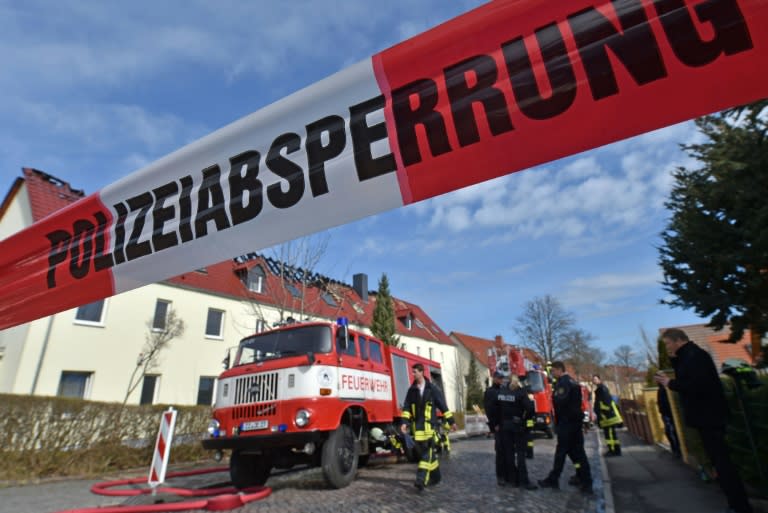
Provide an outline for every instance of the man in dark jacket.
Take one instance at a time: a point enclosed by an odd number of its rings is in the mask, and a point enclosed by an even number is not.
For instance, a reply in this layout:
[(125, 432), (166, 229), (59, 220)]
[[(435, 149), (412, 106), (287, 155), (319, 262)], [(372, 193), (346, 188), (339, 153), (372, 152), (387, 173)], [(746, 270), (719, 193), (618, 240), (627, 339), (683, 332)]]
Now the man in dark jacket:
[(489, 432), (494, 436), (495, 462), (495, 468), (498, 486), (503, 486), (507, 484), (507, 478), (508, 472), (505, 466), (505, 461), (499, 435), (495, 430), (495, 425), (493, 419), (497, 414), (497, 409), (496, 402), (504, 380), (504, 374), (498, 371), (495, 371), (492, 378), (493, 381), (491, 386), (487, 388), (484, 394), (484, 408), (488, 422)]
[(422, 364), (418, 363), (412, 366), (413, 383), (407, 392), (402, 413), (401, 432), (406, 433), (410, 424), (411, 434), (421, 457), (419, 461), (415, 485), (418, 490), (422, 491), (426, 486), (439, 484), (441, 478), (438, 460), (435, 453), (434, 440), (434, 434), (439, 421), (436, 410), (442, 411), (444, 421), (450, 425), (453, 432), (456, 428), (452, 414), (447, 407), (441, 391), (436, 387), (424, 376), (424, 368)]
[(583, 422), (583, 413), (581, 408), (582, 398), (580, 386), (566, 372), (563, 362), (557, 361), (552, 363), (552, 374), (557, 379), (553, 397), (556, 422), (555, 429), (557, 436), (557, 443), (553, 467), (548, 476), (538, 482), (541, 487), (559, 488), (559, 478), (563, 470), (566, 455), (574, 462), (581, 491), (586, 494), (592, 494), (592, 478), (589, 463), (584, 449)]
[(594, 410), (599, 427), (603, 429), (608, 450), (605, 455), (608, 457), (621, 455), (621, 449), (620, 442), (616, 433), (616, 428), (624, 422), (613, 399), (607, 387), (603, 384), (599, 375), (595, 374), (592, 379), (594, 385), (596, 386), (594, 396)]
[(528, 395), (527, 391), (521, 386), (518, 376), (510, 375), (509, 386), (501, 388), (497, 396), (489, 417), (489, 422), (492, 426), (498, 441), (497, 458), (500, 451), (503, 461), (503, 467), (507, 473), (499, 484), (511, 483), (515, 486), (520, 486), (527, 490), (534, 490), (538, 487), (530, 482), (527, 470), (526, 457), (528, 436), (526, 424), (527, 419), (534, 417), (535, 405)]
[(681, 330), (673, 328), (665, 331), (661, 337), (671, 358), (675, 374), (674, 380), (660, 372), (656, 374), (655, 381), (671, 390), (676, 391), (679, 395), (686, 424), (698, 430), (705, 450), (717, 472), (720, 485), (727, 498), (730, 509), (737, 513), (751, 513), (752, 509), (747, 499), (746, 493), (737, 471), (730, 459), (725, 441), (725, 429), (728, 407), (719, 377), (713, 361), (708, 353), (689, 340), (686, 334)]

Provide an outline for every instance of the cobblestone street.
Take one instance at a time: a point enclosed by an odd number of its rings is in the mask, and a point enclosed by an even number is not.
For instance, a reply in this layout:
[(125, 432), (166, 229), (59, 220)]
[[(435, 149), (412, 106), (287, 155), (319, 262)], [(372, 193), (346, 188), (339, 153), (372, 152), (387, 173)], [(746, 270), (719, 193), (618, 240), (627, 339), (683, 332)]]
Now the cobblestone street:
[[(461, 512), (590, 513), (603, 511), (602, 478), (595, 430), (586, 435), (586, 447), (595, 480), (595, 495), (587, 498), (566, 483), (573, 472), (571, 463), (566, 461), (566, 469), (560, 481), (560, 490), (541, 489), (533, 491), (497, 486), (493, 468), (493, 441), (484, 437), (458, 439), (454, 442), (451, 458), (441, 460), (442, 483), (419, 494), (413, 486), (416, 464), (395, 464), (388, 460), (374, 460), (359, 472), (357, 479), (348, 487), (340, 490), (327, 489), (319, 469), (290, 472), (270, 478), (269, 484), (274, 492), (264, 500), (250, 503), (235, 511), (271, 513), (401, 512), (405, 510), (423, 512)], [(151, 497), (143, 496), (128, 500), (88, 495), (88, 490), (93, 481), (68, 481), (0, 489), (0, 513), (37, 513), (54, 512), (73, 508), (122, 503), (144, 504), (151, 503)], [(536, 439), (535, 459), (527, 461), (532, 481), (545, 477), (552, 465), (555, 440)], [(168, 484), (175, 486), (202, 486), (218, 484), (227, 474), (215, 474)]]

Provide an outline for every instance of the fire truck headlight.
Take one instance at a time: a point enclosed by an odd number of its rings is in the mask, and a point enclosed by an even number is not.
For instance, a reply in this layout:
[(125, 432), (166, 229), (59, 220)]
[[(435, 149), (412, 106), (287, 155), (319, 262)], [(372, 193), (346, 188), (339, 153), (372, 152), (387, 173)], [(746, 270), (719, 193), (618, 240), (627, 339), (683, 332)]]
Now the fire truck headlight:
[(212, 419), (209, 423), (207, 429), (208, 433), (213, 437), (218, 437), (220, 433), (219, 428), (220, 430), (220, 424), (218, 420), (214, 419)]
[(295, 424), (299, 427), (304, 427), (308, 425), (310, 421), (311, 417), (311, 412), (305, 409), (301, 409), (296, 412), (295, 419)]

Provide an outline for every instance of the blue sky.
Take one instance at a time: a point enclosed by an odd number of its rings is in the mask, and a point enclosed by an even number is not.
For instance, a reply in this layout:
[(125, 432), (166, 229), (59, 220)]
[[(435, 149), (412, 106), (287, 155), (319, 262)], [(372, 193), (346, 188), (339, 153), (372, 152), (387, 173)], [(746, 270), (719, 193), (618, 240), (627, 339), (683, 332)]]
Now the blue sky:
[[(203, 1), (124, 2), (92, 0), (55, 3), (47, 1), (0, 2), (0, 173), (5, 192), (24, 165), (41, 169), (90, 193), (229, 123), (398, 42), (481, 4), (473, 1), (430, 0), (381, 2), (372, 0), (267, 2)], [(383, 271), (388, 274), (394, 295), (421, 305), (444, 329), (490, 338), (497, 334), (514, 343), (513, 323), (526, 301), (548, 293), (558, 298), (609, 355), (621, 343), (641, 349), (640, 327), (652, 334), (659, 327), (703, 322), (692, 313), (658, 305), (664, 296), (656, 249), (667, 215), (663, 205), (672, 184), (671, 171), (678, 165), (693, 165), (678, 145), (698, 140), (694, 125), (690, 121), (330, 230), (330, 248), (318, 270), (350, 283), (353, 273), (366, 272), (373, 290)], [(600, 120), (585, 120), (585, 130)]]

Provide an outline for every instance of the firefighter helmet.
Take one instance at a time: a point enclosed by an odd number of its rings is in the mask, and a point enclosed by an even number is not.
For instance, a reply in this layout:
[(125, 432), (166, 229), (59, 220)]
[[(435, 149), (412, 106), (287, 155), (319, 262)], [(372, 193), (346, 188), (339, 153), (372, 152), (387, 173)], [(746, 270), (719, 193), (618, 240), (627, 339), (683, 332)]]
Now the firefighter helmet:
[(382, 442), (386, 440), (386, 437), (382, 429), (378, 427), (373, 427), (370, 431), (370, 435), (373, 440), (377, 441)]

